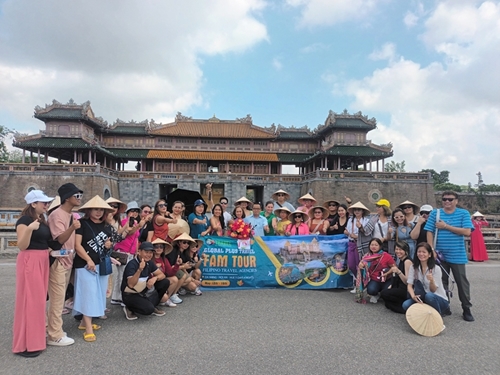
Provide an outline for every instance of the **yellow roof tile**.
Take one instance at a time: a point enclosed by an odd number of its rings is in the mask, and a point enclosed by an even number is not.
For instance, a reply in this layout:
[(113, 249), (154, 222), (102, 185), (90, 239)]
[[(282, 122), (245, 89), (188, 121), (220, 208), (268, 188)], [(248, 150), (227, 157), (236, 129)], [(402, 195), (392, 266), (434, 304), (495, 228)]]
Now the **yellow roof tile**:
[(266, 162), (278, 162), (279, 160), (277, 154), (273, 153), (234, 152), (210, 152), (194, 151), (172, 150), (149, 150), (147, 157), (149, 159), (163, 159), (186, 160), (202, 160), (225, 161), (243, 161)]
[(155, 135), (193, 137), (235, 138), (251, 138), (272, 139), (276, 137), (274, 132), (254, 125), (250, 123), (245, 123), (234, 121), (222, 121), (197, 121), (175, 122), (155, 129), (150, 132), (150, 134)]

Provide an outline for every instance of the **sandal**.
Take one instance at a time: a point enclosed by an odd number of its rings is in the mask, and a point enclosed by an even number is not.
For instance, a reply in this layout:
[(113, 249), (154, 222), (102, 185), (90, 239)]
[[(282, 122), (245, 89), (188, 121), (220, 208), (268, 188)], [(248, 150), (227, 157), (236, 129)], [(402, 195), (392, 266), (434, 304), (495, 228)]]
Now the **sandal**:
[[(96, 324), (92, 324), (92, 329), (95, 331), (101, 329), (101, 326)], [(84, 326), (79, 326), (78, 329), (81, 330), (86, 330), (86, 327)]]
[(84, 332), (83, 337), (86, 342), (92, 342), (96, 341), (96, 337), (95, 334), (91, 333), (85, 333)]
[(66, 308), (63, 308), (62, 311), (62, 313), (60, 314), (65, 315), (71, 313), (69, 312), (71, 311)]

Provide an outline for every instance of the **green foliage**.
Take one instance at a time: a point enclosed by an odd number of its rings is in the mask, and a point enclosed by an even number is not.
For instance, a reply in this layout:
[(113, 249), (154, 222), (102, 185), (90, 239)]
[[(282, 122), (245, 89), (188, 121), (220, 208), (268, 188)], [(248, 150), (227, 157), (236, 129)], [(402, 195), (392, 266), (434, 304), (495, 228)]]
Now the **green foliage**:
[(500, 185), (493, 184), (489, 184), (487, 185), (482, 185), (481, 190), (484, 192), (500, 192)]
[(405, 169), (405, 161), (403, 160), (402, 162), (398, 162), (392, 161), (390, 163), (386, 163), (384, 169), (387, 172), (397, 172), (402, 173), (406, 172)]
[(0, 126), (0, 162), (6, 162), (8, 159), (8, 152), (4, 140), (5, 142), (5, 137), (6, 137), (13, 132), (12, 131), (5, 127), (1, 125)]
[[(450, 172), (445, 170), (438, 173), (433, 169), (424, 169), (418, 172), (421, 173), (430, 173), (433, 179), (435, 189), (437, 185), (449, 183), (449, 176)], [(438, 189), (436, 190), (440, 190), (442, 189)]]
[(434, 184), (434, 190), (440, 191), (451, 190), (457, 192), (462, 192), (462, 187), (459, 185), (447, 182), (447, 183), (438, 184)]

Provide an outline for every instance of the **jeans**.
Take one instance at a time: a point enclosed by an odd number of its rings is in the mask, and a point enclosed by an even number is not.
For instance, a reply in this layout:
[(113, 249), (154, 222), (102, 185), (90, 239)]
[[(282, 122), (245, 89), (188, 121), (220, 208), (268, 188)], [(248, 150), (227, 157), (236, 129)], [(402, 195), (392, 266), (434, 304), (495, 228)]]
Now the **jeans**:
[[(447, 300), (433, 293), (425, 293), (425, 297), (423, 302), (429, 305), (439, 312), (440, 315), (442, 315), (450, 309), (450, 305)], [(412, 299), (407, 299), (403, 304), (403, 309), (406, 311), (411, 305), (416, 302)]]
[(367, 286), (367, 294), (372, 296), (376, 296), (380, 292), (383, 290), (387, 289), (392, 283), (392, 279), (389, 279), (384, 282), (380, 282), (372, 280), (370, 280)]

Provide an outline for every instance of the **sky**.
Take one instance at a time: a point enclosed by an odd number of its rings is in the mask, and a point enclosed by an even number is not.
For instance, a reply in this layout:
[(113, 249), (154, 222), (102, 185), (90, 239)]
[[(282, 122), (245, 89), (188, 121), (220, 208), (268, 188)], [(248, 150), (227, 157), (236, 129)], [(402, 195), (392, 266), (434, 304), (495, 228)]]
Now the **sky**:
[(463, 185), (477, 182), (476, 173), (480, 171), (486, 184), (500, 184), (500, 68), (500, 1), (450, 0), (446, 1), (390, 0), (213, 0), (209, 1), (177, 0), (106, 1), (96, 0), (0, 0), (0, 124), (21, 133), (33, 134), (44, 128), (44, 123), (33, 118), (33, 108), (57, 100), (65, 104), (70, 98), (79, 103), (90, 101), (95, 114), (108, 122), (152, 119), (158, 123), (170, 123), (178, 112), (199, 119), (217, 118), (231, 120), (251, 115), (255, 126), (277, 125), (315, 128), (327, 118), (329, 110), (340, 113), (345, 109), (376, 118), (378, 127), (366, 137), (376, 144), (393, 143), (394, 162), (405, 161), (407, 172), (415, 172), (424, 169), (449, 170), (451, 182)]

